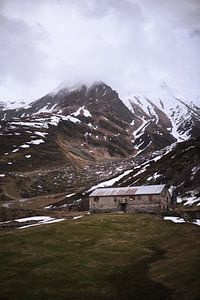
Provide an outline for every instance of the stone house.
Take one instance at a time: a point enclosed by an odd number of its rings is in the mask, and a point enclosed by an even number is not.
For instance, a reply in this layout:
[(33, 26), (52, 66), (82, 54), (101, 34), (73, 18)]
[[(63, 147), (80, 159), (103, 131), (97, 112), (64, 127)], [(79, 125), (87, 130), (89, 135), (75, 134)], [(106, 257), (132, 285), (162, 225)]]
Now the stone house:
[(145, 186), (141, 186), (104, 188), (99, 188), (93, 191), (89, 196), (89, 208), (91, 212), (120, 212), (118, 211), (127, 212), (133, 212), (137, 211), (146, 212), (152, 212), (164, 210), (168, 209), (171, 205), (171, 196), (168, 190), (165, 185), (147, 185)]

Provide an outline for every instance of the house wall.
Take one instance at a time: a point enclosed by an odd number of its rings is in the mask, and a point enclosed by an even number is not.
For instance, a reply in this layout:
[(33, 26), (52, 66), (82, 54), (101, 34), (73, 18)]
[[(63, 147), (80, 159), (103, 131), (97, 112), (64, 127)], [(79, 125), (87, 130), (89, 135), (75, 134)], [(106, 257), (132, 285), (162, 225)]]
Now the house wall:
[(90, 211), (96, 212), (100, 211), (104, 212), (111, 211), (119, 211), (117, 203), (114, 201), (115, 197), (111, 196), (107, 196), (109, 197), (99, 197), (99, 201), (96, 201), (95, 198), (97, 197), (90, 197)]
[(144, 195), (122, 196), (106, 196), (94, 197), (90, 197), (90, 211), (93, 212), (116, 212), (122, 210), (121, 203), (125, 203), (127, 213), (128, 212), (142, 211), (145, 212), (152, 212), (166, 209), (170, 207), (171, 205), (171, 197), (167, 189), (164, 189), (162, 193), (159, 195)]

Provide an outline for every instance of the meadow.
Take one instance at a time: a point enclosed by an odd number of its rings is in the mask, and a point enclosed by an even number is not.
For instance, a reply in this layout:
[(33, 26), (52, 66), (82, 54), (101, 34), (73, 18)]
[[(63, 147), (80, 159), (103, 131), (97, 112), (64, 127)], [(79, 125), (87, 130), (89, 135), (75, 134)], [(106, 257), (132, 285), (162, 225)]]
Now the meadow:
[(125, 300), (129, 299), (140, 300), (157, 300), (168, 299), (195, 300), (200, 299), (200, 227), (192, 224), (175, 224), (169, 221), (164, 221), (154, 216), (142, 214), (122, 215), (100, 214), (87, 216), (76, 220), (68, 220), (58, 223), (33, 227), (25, 229), (5, 230), (0, 231), (0, 300), (7, 300), (80, 300), (96, 300)]

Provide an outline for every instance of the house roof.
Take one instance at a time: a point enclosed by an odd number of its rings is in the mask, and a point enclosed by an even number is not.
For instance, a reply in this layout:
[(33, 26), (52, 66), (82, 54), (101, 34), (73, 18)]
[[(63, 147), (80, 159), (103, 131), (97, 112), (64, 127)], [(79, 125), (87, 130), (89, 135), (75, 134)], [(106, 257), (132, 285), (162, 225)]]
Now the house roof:
[(149, 185), (143, 186), (145, 185), (141, 186), (126, 187), (114, 188), (99, 188), (93, 191), (90, 195), (90, 197), (99, 196), (124, 196), (139, 195), (143, 195), (160, 194), (163, 190), (165, 186), (166, 185)]

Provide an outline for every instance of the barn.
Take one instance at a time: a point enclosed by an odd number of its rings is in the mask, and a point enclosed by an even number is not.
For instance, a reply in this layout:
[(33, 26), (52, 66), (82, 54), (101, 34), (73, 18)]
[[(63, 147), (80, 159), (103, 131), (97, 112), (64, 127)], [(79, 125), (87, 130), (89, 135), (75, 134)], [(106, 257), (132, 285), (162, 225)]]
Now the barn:
[(124, 187), (108, 188), (98, 188), (91, 193), (89, 197), (89, 204), (90, 212), (134, 212), (138, 211), (145, 212), (152, 212), (164, 210), (168, 209), (171, 205), (171, 196), (166, 186), (164, 185), (145, 185), (141, 186)]

